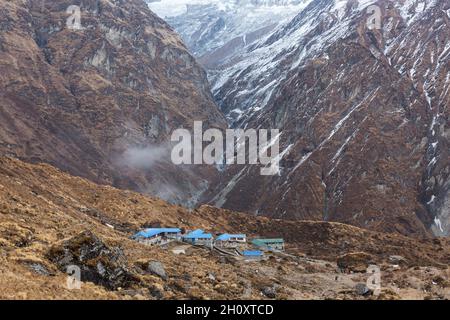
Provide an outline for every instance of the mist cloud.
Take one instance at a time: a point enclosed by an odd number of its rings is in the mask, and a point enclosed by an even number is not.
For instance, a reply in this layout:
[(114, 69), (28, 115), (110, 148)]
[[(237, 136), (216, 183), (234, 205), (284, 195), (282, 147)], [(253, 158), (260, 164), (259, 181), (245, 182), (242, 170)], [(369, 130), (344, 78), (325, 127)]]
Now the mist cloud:
[(143, 169), (147, 170), (152, 168), (156, 164), (170, 161), (170, 154), (168, 146), (164, 146), (158, 145), (160, 146), (136, 147), (131, 147), (126, 150), (121, 157), (119, 163), (123, 165), (136, 169)]

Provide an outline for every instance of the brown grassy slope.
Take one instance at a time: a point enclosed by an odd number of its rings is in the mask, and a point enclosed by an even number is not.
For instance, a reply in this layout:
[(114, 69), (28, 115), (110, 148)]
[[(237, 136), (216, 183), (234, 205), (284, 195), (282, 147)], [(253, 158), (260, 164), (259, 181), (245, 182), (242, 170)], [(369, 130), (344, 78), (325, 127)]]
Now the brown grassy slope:
[(375, 232), (344, 224), (338, 223), (307, 221), (297, 221), (273, 219), (262, 217), (256, 217), (209, 206), (202, 206), (194, 213), (213, 224), (219, 229), (225, 229), (231, 232), (235, 230), (244, 230), (250, 234), (271, 237), (283, 237), (287, 242), (289, 247), (296, 251), (301, 252), (313, 257), (328, 260), (332, 260), (340, 255), (357, 251), (367, 252), (378, 257), (378, 261), (384, 261), (391, 255), (401, 255), (407, 258), (415, 265), (450, 265), (450, 240), (445, 238), (435, 239), (421, 239), (411, 238), (395, 234)]
[[(340, 275), (342, 282), (336, 282), (336, 266), (334, 262), (338, 255), (348, 252), (364, 251), (374, 255), (377, 262), (384, 265), (389, 254), (401, 254), (409, 261), (409, 265), (434, 266), (432, 270), (438, 278), (449, 262), (449, 246), (446, 240), (425, 240), (420, 242), (400, 236), (379, 234), (340, 224), (283, 221), (252, 217), (205, 206), (191, 213), (182, 208), (132, 192), (120, 190), (107, 186), (100, 186), (86, 180), (68, 175), (48, 165), (33, 165), (9, 158), (0, 158), (0, 289), (0, 298), (105, 299), (196, 298), (207, 299), (262, 298), (261, 291), (265, 286), (279, 286), (277, 298), (356, 298), (350, 294), (355, 281), (361, 281), (358, 275)], [(245, 232), (250, 235), (275, 236), (285, 236), (290, 252), (324, 259), (329, 261), (311, 261), (287, 257), (253, 265), (228, 260), (204, 250), (197, 249), (185, 256), (175, 256), (168, 250), (146, 247), (128, 239), (133, 232), (146, 224), (157, 222), (164, 226), (197, 227), (216, 232)], [(67, 290), (66, 285), (66, 275), (47, 259), (49, 248), (86, 230), (90, 230), (110, 246), (120, 246), (126, 255), (130, 268), (139, 279), (139, 285), (114, 291), (110, 291), (90, 283), (84, 283), (81, 290)], [(158, 260), (164, 264), (168, 277), (167, 281), (141, 271), (138, 267), (151, 260)], [(415, 271), (422, 286), (433, 280), (420, 269)], [(36, 266), (44, 267), (48, 274), (36, 273)], [(253, 288), (249, 294), (245, 295), (247, 287)], [(443, 294), (436, 292), (436, 297)]]

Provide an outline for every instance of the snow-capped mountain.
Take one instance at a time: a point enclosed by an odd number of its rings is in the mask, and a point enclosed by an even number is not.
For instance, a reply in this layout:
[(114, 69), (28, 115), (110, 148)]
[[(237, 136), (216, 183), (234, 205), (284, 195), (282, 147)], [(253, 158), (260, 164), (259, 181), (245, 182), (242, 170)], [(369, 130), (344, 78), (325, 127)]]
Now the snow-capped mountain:
[[(262, 177), (254, 166), (229, 166), (218, 188), (205, 197), (218, 206), (276, 217), (339, 221), (379, 230), (421, 234), (430, 229), (435, 235), (448, 236), (450, 232), (450, 140), (449, 117), (450, 93), (450, 2), (441, 0), (356, 1), (313, 0), (296, 17), (253, 43), (247, 45), (226, 58), (216, 70), (209, 70), (216, 100), (233, 126), (247, 128), (278, 128), (282, 130), (282, 169), (277, 177)], [(380, 13), (380, 29), (371, 25), (376, 12)]]
[(290, 20), (312, 0), (178, 0), (163, 0), (149, 3), (150, 8), (162, 17), (178, 31), (189, 48), (206, 66), (215, 66), (239, 49), (259, 39), (281, 24)]

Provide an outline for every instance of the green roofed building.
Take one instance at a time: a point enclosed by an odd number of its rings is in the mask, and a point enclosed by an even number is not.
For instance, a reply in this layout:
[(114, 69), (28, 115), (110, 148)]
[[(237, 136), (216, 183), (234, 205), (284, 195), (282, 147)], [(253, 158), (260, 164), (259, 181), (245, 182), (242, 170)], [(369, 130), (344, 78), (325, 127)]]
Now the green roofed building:
[(277, 239), (254, 239), (252, 242), (253, 245), (259, 248), (267, 250), (282, 251), (284, 251), (285, 246), (284, 243), (284, 239), (279, 238)]

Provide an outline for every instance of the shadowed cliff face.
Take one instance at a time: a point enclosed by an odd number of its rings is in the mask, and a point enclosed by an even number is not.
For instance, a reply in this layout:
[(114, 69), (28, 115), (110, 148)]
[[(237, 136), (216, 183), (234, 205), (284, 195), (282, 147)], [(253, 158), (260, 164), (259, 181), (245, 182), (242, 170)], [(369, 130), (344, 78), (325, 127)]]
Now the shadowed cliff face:
[[(205, 74), (170, 27), (150, 11), (144, 2), (139, 0), (116, 1), (96, 0), (64, 1), (10, 1), (0, 0), (0, 153), (19, 157), (31, 161), (44, 161), (75, 174), (99, 182), (159, 195), (176, 202), (188, 201), (207, 186), (205, 179), (215, 172), (199, 167), (190, 172), (171, 165), (168, 150), (168, 142), (172, 129), (191, 126), (194, 120), (202, 120), (210, 126), (223, 127), (225, 123), (211, 96)], [(72, 22), (74, 11), (66, 13), (67, 8), (72, 5), (80, 6), (81, 29), (75, 30), (68, 27), (67, 21)], [(153, 154), (147, 163), (141, 163), (142, 153)]]
[(288, 24), (278, 29), (270, 36), (240, 51), (218, 70), (210, 70), (216, 100), (235, 127), (251, 128), (277, 128), (281, 130), (282, 169), (278, 177), (260, 177), (257, 167), (229, 167), (219, 188), (206, 198), (213, 204), (236, 210), (280, 218), (308, 219), (344, 222), (371, 229), (408, 234), (423, 234), (431, 232), (437, 235), (448, 236), (450, 231), (449, 209), (450, 167), (449, 149), (450, 61), (450, 9), (448, 1), (377, 1), (382, 17), (381, 29), (367, 29), (369, 1), (346, 1), (318, 0), (313, 2)]

